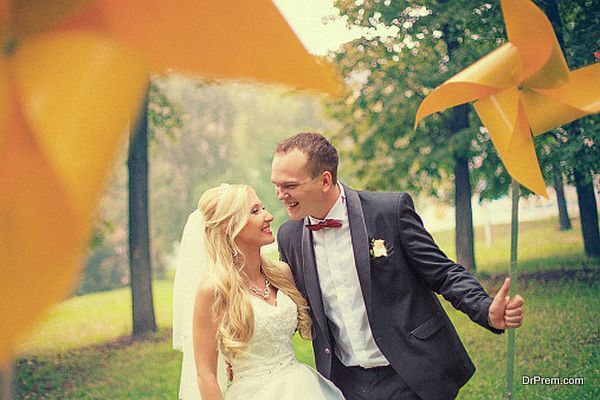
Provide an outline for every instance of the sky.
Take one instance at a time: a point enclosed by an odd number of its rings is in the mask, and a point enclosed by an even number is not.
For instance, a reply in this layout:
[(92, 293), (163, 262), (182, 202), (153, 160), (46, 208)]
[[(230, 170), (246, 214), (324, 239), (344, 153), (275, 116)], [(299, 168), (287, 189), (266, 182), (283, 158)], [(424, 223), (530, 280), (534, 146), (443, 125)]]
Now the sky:
[(350, 30), (341, 19), (324, 23), (328, 16), (334, 15), (338, 15), (339, 11), (333, 7), (333, 0), (273, 0), (273, 1), (304, 45), (309, 52), (318, 55), (324, 55), (330, 50), (335, 50), (342, 44), (360, 36), (361, 32), (358, 28)]

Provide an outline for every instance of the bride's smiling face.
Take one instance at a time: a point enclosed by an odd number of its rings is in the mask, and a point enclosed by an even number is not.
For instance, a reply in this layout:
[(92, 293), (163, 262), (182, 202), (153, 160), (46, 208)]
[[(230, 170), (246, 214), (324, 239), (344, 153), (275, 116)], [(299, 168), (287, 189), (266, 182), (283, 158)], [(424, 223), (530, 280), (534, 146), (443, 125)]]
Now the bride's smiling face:
[(249, 203), (250, 205), (248, 209), (250, 215), (246, 224), (239, 233), (235, 240), (239, 247), (244, 247), (248, 246), (253, 247), (260, 247), (274, 242), (274, 238), (270, 228), (270, 224), (273, 220), (272, 216), (262, 205), (262, 203), (256, 194), (253, 190), (249, 190), (248, 195)]

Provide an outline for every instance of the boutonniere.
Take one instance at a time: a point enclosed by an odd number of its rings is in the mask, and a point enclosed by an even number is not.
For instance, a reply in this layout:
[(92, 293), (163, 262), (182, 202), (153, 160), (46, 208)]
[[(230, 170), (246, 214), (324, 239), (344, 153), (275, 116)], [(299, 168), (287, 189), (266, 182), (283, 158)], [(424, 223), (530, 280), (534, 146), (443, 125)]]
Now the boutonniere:
[(377, 239), (371, 238), (370, 241), (369, 253), (371, 258), (387, 257), (388, 254), (388, 250), (385, 241), (382, 239)]

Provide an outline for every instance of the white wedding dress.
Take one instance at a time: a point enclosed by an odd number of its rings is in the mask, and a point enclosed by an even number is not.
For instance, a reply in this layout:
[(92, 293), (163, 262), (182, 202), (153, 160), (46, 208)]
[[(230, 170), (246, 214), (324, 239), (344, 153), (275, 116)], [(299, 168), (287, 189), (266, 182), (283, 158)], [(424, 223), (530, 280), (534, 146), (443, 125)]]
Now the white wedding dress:
[(316, 400), (340, 400), (344, 398), (341, 392), (329, 381), (312, 368), (297, 361), (292, 345), (292, 337), (296, 329), (297, 321), (297, 311), (296, 304), (282, 291), (278, 289), (276, 307), (252, 295), (251, 300), (254, 311), (254, 333), (245, 352), (230, 360), (234, 377), (225, 394), (225, 400), (267, 400), (271, 399), (284, 400), (303, 400), (307, 399)]
[[(250, 295), (254, 314), (254, 333), (245, 352), (230, 360), (235, 377), (227, 389), (227, 381), (225, 363), (222, 355), (219, 355), (217, 371), (219, 385), (225, 392), (225, 400), (344, 400), (343, 395), (334, 385), (309, 366), (300, 363), (296, 360), (291, 340), (297, 325), (297, 306), (283, 291), (277, 290), (276, 307), (256, 297)], [(173, 348), (183, 352), (179, 395), (178, 399), (189, 400), (201, 399), (196, 371), (192, 333), (192, 326), (196, 288), (204, 275), (209, 260), (204, 244), (205, 225), (200, 211), (196, 210), (190, 214), (184, 230), (177, 262), (173, 293)]]

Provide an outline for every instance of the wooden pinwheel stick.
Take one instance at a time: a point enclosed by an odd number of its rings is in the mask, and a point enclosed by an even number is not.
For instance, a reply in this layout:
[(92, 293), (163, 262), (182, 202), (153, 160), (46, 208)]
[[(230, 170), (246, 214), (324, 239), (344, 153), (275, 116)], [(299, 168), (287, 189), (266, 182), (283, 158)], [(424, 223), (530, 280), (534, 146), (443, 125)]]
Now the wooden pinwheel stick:
[[(511, 232), (511, 245), (510, 268), (509, 272), (510, 282), (509, 295), (511, 299), (515, 296), (517, 284), (517, 266), (518, 232), (518, 214), (520, 194), (520, 184), (513, 178), (511, 183), (512, 201)], [(514, 381), (515, 347), (515, 329), (508, 329), (507, 352), (506, 386), (505, 399), (509, 400), (513, 399)]]

